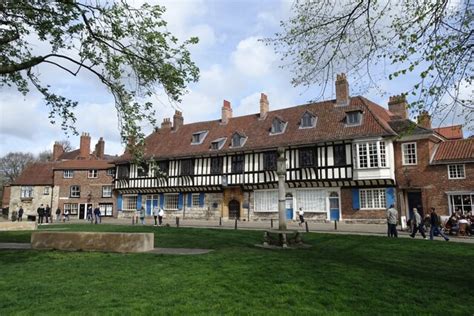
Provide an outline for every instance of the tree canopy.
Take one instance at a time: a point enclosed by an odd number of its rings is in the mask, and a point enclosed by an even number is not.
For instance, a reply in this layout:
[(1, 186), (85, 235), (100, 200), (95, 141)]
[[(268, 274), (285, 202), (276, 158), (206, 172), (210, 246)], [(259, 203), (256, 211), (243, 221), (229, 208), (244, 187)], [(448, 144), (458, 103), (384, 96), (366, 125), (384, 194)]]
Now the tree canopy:
[[(198, 80), (199, 70), (190, 58), (189, 46), (198, 42), (197, 37), (181, 42), (166, 29), (166, 23), (163, 19), (164, 7), (144, 4), (139, 8), (131, 7), (125, 0), (109, 2), (94, 0), (76, 1), (72, 0), (40, 1), (18, 0), (0, 1), (0, 86), (14, 86), (25, 95), (32, 89), (39, 90), (49, 108), (49, 117), (52, 123), (59, 122), (64, 130), (71, 130), (77, 133), (74, 126), (76, 119), (74, 112), (78, 102), (57, 93), (52, 86), (42, 83), (41, 66), (46, 64), (51, 65), (71, 76), (75, 76), (84, 71), (95, 77), (107, 88), (114, 98), (119, 120), (119, 127), (124, 143), (133, 138), (139, 144), (144, 136), (140, 126), (141, 121), (146, 121), (156, 125), (155, 113), (149, 98), (157, 92), (164, 92), (171, 102), (179, 102), (186, 91), (187, 84)], [(34, 43), (39, 42), (44, 46), (40, 51)]]
[[(333, 81), (335, 72), (343, 71), (354, 77), (361, 78), (376, 87), (379, 80), (384, 77), (393, 80), (398, 77), (407, 76), (415, 79), (412, 87), (399, 91), (406, 95), (412, 95), (411, 107), (414, 111), (427, 110), (432, 114), (446, 114), (460, 108), (468, 124), (474, 119), (472, 86), (473, 78), (473, 66), (472, 62), (474, 41), (473, 34), (474, 27), (473, 18), (474, 8), (469, 0), (452, 1), (448, 0), (419, 1), (405, 0), (394, 1), (386, 0), (296, 0), (292, 8), (292, 15), (288, 20), (281, 23), (282, 31), (264, 41), (273, 45), (293, 74), (292, 84), (297, 85), (310, 86), (316, 84), (326, 87), (327, 83)], [(461, 94), (463, 89), (469, 91)]]

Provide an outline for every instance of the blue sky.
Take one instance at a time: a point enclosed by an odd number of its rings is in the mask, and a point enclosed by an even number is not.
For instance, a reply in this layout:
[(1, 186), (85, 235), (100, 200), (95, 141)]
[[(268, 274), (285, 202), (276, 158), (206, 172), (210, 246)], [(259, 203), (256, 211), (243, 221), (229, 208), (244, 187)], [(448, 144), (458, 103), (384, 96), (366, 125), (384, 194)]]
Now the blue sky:
[[(189, 91), (180, 105), (170, 105), (166, 98), (158, 96), (153, 100), (157, 111), (158, 123), (165, 117), (172, 117), (175, 107), (182, 109), (185, 123), (220, 118), (220, 110), (224, 98), (232, 103), (234, 116), (259, 112), (259, 96), (262, 91), (268, 95), (271, 110), (304, 103), (317, 97), (320, 91), (318, 87), (292, 87), (290, 83), (291, 77), (289, 70), (280, 68), (280, 59), (271, 48), (257, 40), (279, 31), (279, 23), (290, 16), (291, 0), (175, 0), (171, 1), (147, 1), (153, 4), (159, 3), (167, 7), (166, 19), (170, 31), (182, 40), (195, 36), (200, 37), (200, 43), (191, 49), (192, 57), (202, 72), (200, 81), (189, 86)], [(50, 124), (45, 106), (39, 95), (33, 92), (24, 97), (12, 89), (0, 88), (0, 157), (11, 151), (28, 151), (36, 154), (44, 150), (51, 149), (54, 141), (68, 138), (60, 128)], [(76, 112), (78, 120), (76, 127), (79, 132), (89, 132), (92, 138), (92, 145), (102, 136), (106, 142), (106, 153), (119, 155), (123, 152), (112, 97), (96, 79), (86, 73), (74, 78), (47, 66), (41, 66), (38, 70), (44, 80), (54, 86), (56, 90), (80, 102)], [(355, 84), (355, 78), (349, 77), (352, 95), (361, 94), (385, 107), (390, 95), (399, 94), (410, 84), (410, 77), (398, 81), (379, 80), (379, 89), (373, 88), (361, 91)], [(334, 88), (333, 84), (326, 92), (325, 98), (334, 98)], [(78, 136), (70, 135), (69, 140), (74, 147), (78, 146)], [(441, 125), (459, 124), (459, 119), (450, 119)], [(129, 1), (138, 6), (144, 1)], [(42, 43), (35, 43), (40, 51)], [(151, 130), (151, 126), (144, 126), (147, 131)], [(440, 124), (434, 119), (434, 125)]]

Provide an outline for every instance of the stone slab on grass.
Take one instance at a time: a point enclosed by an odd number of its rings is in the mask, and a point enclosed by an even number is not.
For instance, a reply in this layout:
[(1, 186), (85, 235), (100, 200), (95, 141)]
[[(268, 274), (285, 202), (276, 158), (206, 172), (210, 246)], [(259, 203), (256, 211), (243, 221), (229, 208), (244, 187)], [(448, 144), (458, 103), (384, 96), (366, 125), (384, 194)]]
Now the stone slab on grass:
[(13, 231), (32, 230), (36, 230), (37, 228), (37, 223), (35, 222), (22, 221), (20, 222), (10, 222), (4, 221), (6, 222), (0, 222), (0, 231)]
[(147, 252), (154, 249), (154, 233), (123, 233), (89, 232), (56, 232), (46, 231), (44, 232), (33, 232), (31, 238), (31, 245), (32, 249), (52, 249), (70, 251), (94, 251), (113, 252), (126, 253)]

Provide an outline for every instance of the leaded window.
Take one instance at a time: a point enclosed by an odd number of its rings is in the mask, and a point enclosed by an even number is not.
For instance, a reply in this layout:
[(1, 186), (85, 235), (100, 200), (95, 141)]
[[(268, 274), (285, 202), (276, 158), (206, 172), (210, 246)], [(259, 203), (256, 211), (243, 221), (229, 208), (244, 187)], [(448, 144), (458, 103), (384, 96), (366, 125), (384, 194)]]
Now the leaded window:
[(33, 187), (31, 186), (22, 186), (21, 189), (21, 198), (32, 198), (33, 196)]
[(283, 133), (285, 129), (287, 123), (277, 118), (275, 118), (272, 122), (271, 132), (272, 134), (276, 134)]
[(360, 205), (361, 209), (385, 209), (386, 207), (386, 198), (385, 189), (360, 189), (359, 193), (360, 195)]
[(118, 173), (117, 175), (118, 179), (127, 179), (129, 176), (129, 165), (120, 165), (116, 167), (118, 168)]
[(300, 148), (299, 151), (299, 164), (301, 168), (307, 167), (311, 167), (315, 166), (315, 153), (313, 148)]
[(179, 194), (165, 194), (164, 197), (164, 205), (165, 209), (170, 210), (177, 210), (178, 208), (178, 204)]
[(465, 165), (463, 164), (457, 164), (453, 165), (448, 165), (448, 178), (451, 179), (464, 179), (465, 177)]
[(181, 175), (193, 175), (194, 173), (194, 159), (183, 159), (185, 160), (181, 160)]
[(221, 157), (211, 157), (211, 174), (222, 174), (223, 172), (223, 158)]
[(231, 163), (232, 169), (232, 173), (243, 173), (244, 169), (244, 155), (234, 155), (236, 156), (232, 156), (232, 165)]
[(337, 144), (339, 145), (334, 145), (334, 165), (337, 166), (341, 166), (346, 165), (346, 152), (345, 145), (343, 144)]
[(157, 163), (158, 167), (160, 173), (164, 174), (168, 174), (169, 170), (169, 161), (165, 160), (167, 161), (160, 161)]
[(264, 152), (263, 155), (263, 169), (266, 171), (276, 171), (277, 169), (277, 155), (276, 151), (272, 151), (270, 152)]
[(404, 143), (400, 146), (402, 146), (402, 161), (403, 165), (416, 165), (417, 163), (417, 152), (416, 143)]
[(301, 120), (300, 124), (300, 128), (310, 128), (315, 126), (316, 120), (315, 116), (309, 113), (310, 112), (305, 112), (302, 117)]
[(138, 177), (147, 177), (148, 175), (149, 167), (148, 163), (145, 162), (137, 166), (137, 173)]

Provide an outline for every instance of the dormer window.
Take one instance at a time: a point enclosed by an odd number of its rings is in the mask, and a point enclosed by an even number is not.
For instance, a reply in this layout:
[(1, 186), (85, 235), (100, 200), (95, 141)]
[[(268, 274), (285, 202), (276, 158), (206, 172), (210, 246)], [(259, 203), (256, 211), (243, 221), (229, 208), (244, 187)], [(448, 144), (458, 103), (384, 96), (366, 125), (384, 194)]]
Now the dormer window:
[(226, 141), (226, 140), (225, 136), (224, 138), (220, 138), (215, 140), (211, 142), (211, 150), (221, 150), (224, 145)]
[(312, 114), (308, 112), (305, 112), (301, 118), (300, 124), (300, 128), (311, 128), (315, 127), (316, 123), (316, 117)]
[(269, 134), (279, 134), (284, 133), (287, 123), (282, 120), (278, 118), (274, 118), (273, 123), (272, 121), (271, 133)]
[(346, 113), (346, 125), (351, 126), (356, 126), (361, 124), (362, 118), (362, 112), (360, 111), (351, 111)]
[(245, 143), (247, 139), (248, 138), (236, 132), (232, 137), (232, 140), (231, 147), (242, 147)]
[(192, 137), (192, 141), (191, 144), (194, 145), (198, 144), (202, 144), (204, 140), (208, 133), (208, 131), (201, 131), (199, 132), (193, 133)]

